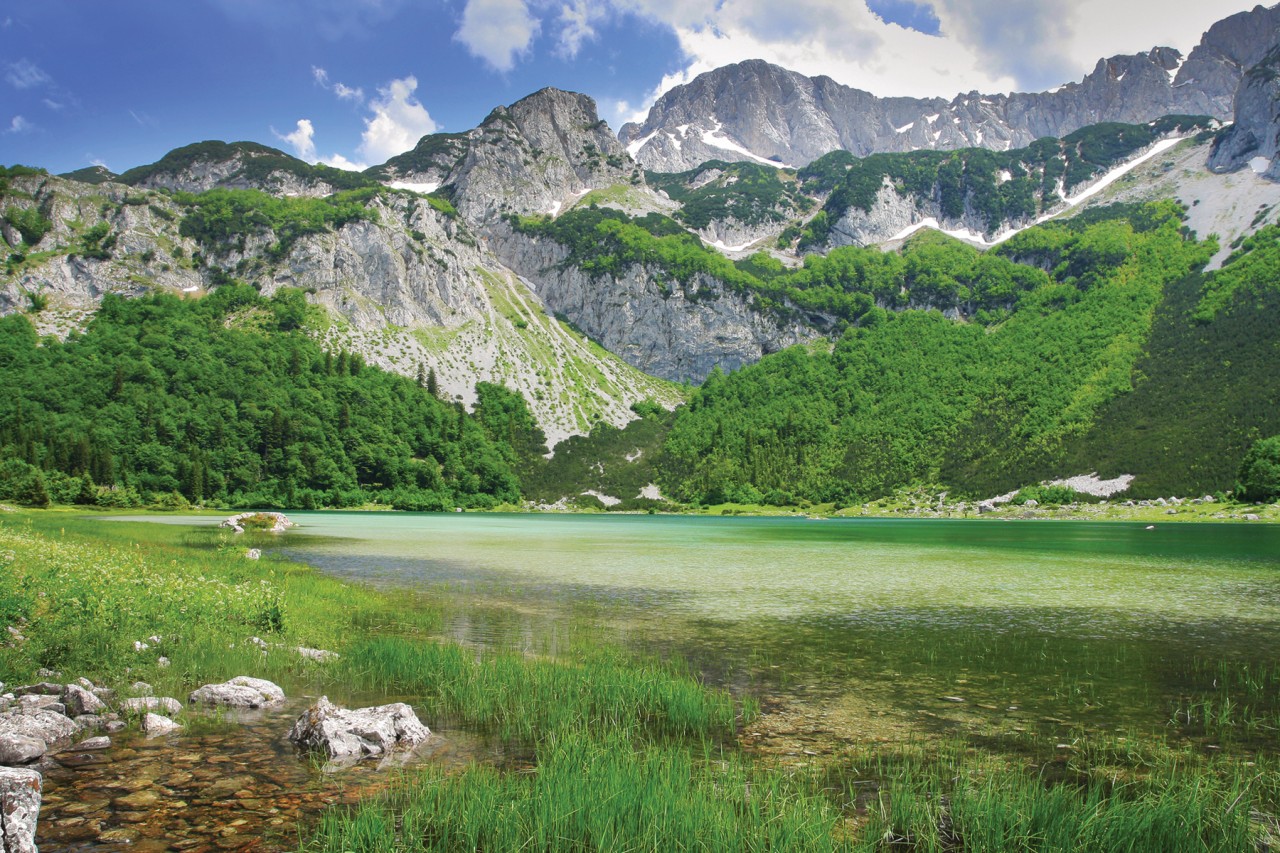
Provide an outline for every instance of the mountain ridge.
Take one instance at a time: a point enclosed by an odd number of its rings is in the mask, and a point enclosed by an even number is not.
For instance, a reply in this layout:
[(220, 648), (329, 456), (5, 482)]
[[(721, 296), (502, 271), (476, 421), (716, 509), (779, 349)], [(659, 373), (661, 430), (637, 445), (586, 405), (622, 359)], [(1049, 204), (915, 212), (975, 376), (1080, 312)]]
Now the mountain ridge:
[(1084, 126), (1107, 121), (1142, 123), (1170, 114), (1206, 114), (1222, 120), (1230, 117), (1236, 89), (1244, 73), (1274, 46), (1280, 26), (1280, 7), (1256, 7), (1214, 23), (1185, 58), (1175, 49), (1159, 46), (1145, 53), (1102, 58), (1080, 82), (1071, 82), (1048, 92), (999, 94), (962, 93), (950, 98), (879, 97), (823, 76), (809, 77), (760, 60), (749, 60), (709, 71), (659, 97), (643, 122), (623, 125), (619, 138), (641, 165), (654, 171), (681, 172), (737, 149), (754, 161), (799, 167), (832, 150), (846, 150), (860, 157), (875, 152), (984, 147), (1000, 151), (1027, 145), (1042, 137), (1062, 137)]

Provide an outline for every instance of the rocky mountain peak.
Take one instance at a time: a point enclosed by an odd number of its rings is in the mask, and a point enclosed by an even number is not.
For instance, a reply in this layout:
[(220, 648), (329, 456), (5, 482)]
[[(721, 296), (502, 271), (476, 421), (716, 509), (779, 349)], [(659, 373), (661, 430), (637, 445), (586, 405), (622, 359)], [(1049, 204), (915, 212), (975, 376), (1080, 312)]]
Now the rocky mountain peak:
[(881, 152), (982, 147), (1000, 151), (1021, 147), (1046, 136), (1061, 137), (1088, 125), (1103, 122), (1144, 123), (1168, 114), (1207, 115), (1226, 120), (1231, 114), (1235, 93), (1245, 70), (1259, 61), (1280, 38), (1280, 8), (1258, 7), (1216, 22), (1187, 57), (1171, 47), (1156, 47), (1144, 53), (1103, 58), (1085, 78), (1039, 93), (985, 94), (974, 92), (952, 98), (881, 98), (822, 77), (809, 77), (755, 59), (707, 72), (659, 97), (643, 123), (625, 125), (618, 135), (633, 157), (649, 170), (683, 172), (709, 159), (735, 159), (801, 166), (832, 150), (846, 150), (858, 156)]
[(622, 183), (643, 183), (642, 175), (598, 113), (595, 103), (589, 96), (546, 87), (509, 106), (495, 107), (478, 127), (464, 134), (437, 134), (423, 138), (414, 149), (368, 172), (395, 185), (424, 190), (447, 189), (462, 216), (474, 224), (484, 224), (506, 214), (555, 213), (586, 191)]

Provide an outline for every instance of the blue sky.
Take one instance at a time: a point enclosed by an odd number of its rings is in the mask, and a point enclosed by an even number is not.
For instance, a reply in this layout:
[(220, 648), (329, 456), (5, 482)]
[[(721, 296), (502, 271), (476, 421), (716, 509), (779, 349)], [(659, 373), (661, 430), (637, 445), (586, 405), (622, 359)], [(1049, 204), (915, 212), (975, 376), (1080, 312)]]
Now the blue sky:
[(174, 147), (205, 139), (250, 140), (271, 144), (307, 159), (351, 167), (379, 163), (428, 132), (467, 130), (497, 105), (510, 103), (546, 85), (588, 93), (614, 128), (643, 112), (662, 91), (721, 64), (756, 57), (882, 94), (951, 95), (963, 91), (1037, 90), (1083, 76), (1100, 56), (1169, 44), (1188, 52), (1209, 23), (1251, 5), (1237, 0), (1024, 0), (866, 0), (550, 0), (0, 0), (0, 163), (29, 163), (62, 172), (99, 162), (116, 171), (154, 161)]

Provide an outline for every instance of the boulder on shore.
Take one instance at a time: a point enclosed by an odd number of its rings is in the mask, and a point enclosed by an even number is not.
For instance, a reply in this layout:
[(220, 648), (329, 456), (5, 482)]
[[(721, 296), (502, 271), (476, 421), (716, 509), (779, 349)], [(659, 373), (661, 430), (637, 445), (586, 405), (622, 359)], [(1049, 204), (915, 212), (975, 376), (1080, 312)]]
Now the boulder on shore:
[(25, 735), (9, 733), (0, 735), (0, 765), (10, 766), (29, 763), (43, 756), (47, 750), (47, 745), (43, 739)]
[(192, 692), (189, 697), (190, 703), (196, 703), (253, 709), (280, 703), (285, 701), (285, 694), (279, 686), (269, 681), (245, 676), (237, 676), (222, 684), (211, 684), (205, 685)]
[(37, 853), (35, 834), (42, 798), (42, 776), (35, 770), (0, 767), (0, 832), (0, 850), (4, 853)]
[(27, 711), (13, 711), (0, 715), (0, 735), (11, 734), (40, 739), (48, 744), (72, 737), (79, 733), (79, 728), (73, 721), (62, 714), (51, 710), (40, 708)]
[(291, 741), (302, 747), (320, 750), (332, 758), (375, 756), (388, 752), (398, 746), (412, 746), (427, 740), (431, 731), (421, 723), (410, 706), (404, 703), (398, 703), (359, 709), (342, 709), (322, 697), (298, 718), (288, 736)]

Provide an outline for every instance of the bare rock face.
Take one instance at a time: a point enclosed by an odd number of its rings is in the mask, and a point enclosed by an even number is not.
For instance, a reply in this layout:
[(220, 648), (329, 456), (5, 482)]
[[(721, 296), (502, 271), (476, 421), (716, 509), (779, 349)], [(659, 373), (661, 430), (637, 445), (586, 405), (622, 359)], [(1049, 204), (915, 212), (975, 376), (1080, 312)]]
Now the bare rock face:
[(430, 730), (420, 722), (410, 706), (399, 703), (360, 709), (344, 709), (331, 704), (326, 697), (322, 697), (297, 719), (288, 736), (291, 741), (302, 747), (321, 751), (331, 758), (355, 758), (380, 755), (400, 746), (414, 746), (430, 737)]
[(1208, 167), (1214, 172), (1229, 172), (1250, 166), (1271, 180), (1280, 180), (1280, 47), (1270, 53), (1244, 75), (1236, 95), (1233, 125), (1218, 138), (1208, 160)]
[(282, 689), (270, 681), (244, 676), (238, 676), (224, 683), (204, 685), (191, 693), (188, 701), (192, 703), (254, 709), (281, 703), (286, 699)]
[(0, 767), (0, 853), (38, 853), (35, 841), (36, 828), (42, 799), (42, 776), (33, 770)]
[(662, 95), (642, 124), (626, 124), (619, 133), (623, 145), (648, 170), (681, 172), (712, 159), (747, 159), (799, 167), (832, 150), (843, 149), (860, 156), (878, 152), (984, 147), (996, 150), (1024, 147), (1042, 136), (1061, 137), (1083, 126), (1109, 121), (1142, 123), (1170, 114), (1209, 115), (1223, 120), (1230, 116), (1235, 92), (1246, 69), (1259, 62), (1276, 43), (1280, 9), (1260, 7), (1228, 17), (1211, 27), (1187, 57), (1166, 46), (1143, 53), (1102, 58), (1087, 77), (1041, 93), (983, 94), (972, 92), (951, 98), (881, 98), (822, 77), (810, 78), (756, 59), (716, 69)]
[(325, 196), (334, 193), (347, 176), (326, 167), (315, 167), (277, 149), (251, 142), (228, 143), (215, 140), (192, 144), (170, 152), (157, 163), (132, 169), (113, 178), (119, 182), (150, 189), (162, 189), (197, 193), (216, 188), (235, 189), (259, 189), (280, 195), (299, 196)]
[(818, 337), (818, 331), (798, 320), (781, 320), (753, 308), (750, 296), (735, 291), (707, 275), (686, 283), (675, 282), (660, 270), (635, 265), (616, 276), (599, 277), (562, 263), (569, 253), (562, 245), (549, 240), (538, 240), (502, 227), (494, 230), (489, 243), (505, 262), (530, 281), (549, 310), (565, 316), (592, 338), (642, 371), (670, 380), (700, 382), (717, 366), (727, 371), (758, 361), (763, 355)]

